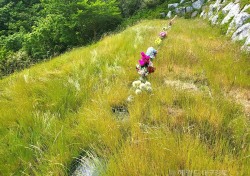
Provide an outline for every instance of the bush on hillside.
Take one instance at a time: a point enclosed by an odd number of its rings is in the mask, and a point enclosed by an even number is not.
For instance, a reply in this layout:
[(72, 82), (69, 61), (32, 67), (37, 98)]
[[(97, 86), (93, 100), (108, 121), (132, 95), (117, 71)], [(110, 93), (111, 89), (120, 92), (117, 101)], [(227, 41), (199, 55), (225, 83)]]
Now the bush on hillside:
[(0, 76), (5, 76), (10, 74), (16, 71), (21, 70), (28, 67), (32, 64), (32, 60), (31, 59), (27, 54), (26, 52), (20, 50), (20, 51), (13, 53), (7, 52), (9, 53), (3, 53), (6, 51), (4, 51), (1, 53), (3, 57), (1, 58), (0, 63)]

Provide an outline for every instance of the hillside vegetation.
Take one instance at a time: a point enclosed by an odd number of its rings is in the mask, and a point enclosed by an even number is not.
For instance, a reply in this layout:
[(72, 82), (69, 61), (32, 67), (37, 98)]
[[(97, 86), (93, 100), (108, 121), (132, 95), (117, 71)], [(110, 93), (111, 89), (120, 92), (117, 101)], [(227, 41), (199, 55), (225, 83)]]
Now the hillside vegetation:
[[(232, 91), (236, 93), (249, 92), (250, 84), (250, 56), (240, 52), (240, 46), (221, 36), (219, 31), (200, 20), (191, 20), (177, 19), (167, 37), (158, 48), (154, 42), (163, 26), (167, 25), (167, 20), (157, 20), (143, 21), (131, 27), (120, 33), (107, 36), (97, 43), (83, 48), (79, 48), (55, 58), (48, 62), (39, 64), (31, 68), (12, 75), (0, 81), (0, 175), (64, 175), (71, 174), (75, 167), (75, 158), (90, 152), (103, 160), (102, 175), (126, 175), (130, 176), (147, 175), (165, 175), (185, 170), (201, 172), (214, 170), (220, 174), (237, 175), (250, 175), (250, 138), (249, 119), (245, 107), (229, 96)], [(153, 93), (145, 93), (135, 96), (130, 84), (139, 77), (134, 67), (140, 57), (140, 52), (145, 51), (150, 45), (158, 49), (158, 55), (154, 62), (157, 71), (150, 75), (148, 80), (152, 83)], [(166, 80), (194, 84), (198, 90), (185, 90), (167, 85)], [(112, 112), (112, 108), (121, 105), (128, 109), (129, 115), (118, 115)], [(125, 102), (130, 94), (134, 96), (134, 101), (130, 103)]]
[[(160, 17), (159, 13), (163, 11), (168, 11), (166, 3), (170, 3), (169, 1), (161, 0), (125, 0), (64, 0), (0, 0), (0, 78), (5, 77), (16, 71), (20, 71), (37, 63), (59, 55), (74, 48), (92, 43), (97, 41), (101, 38), (103, 34), (122, 28), (138, 20), (146, 17), (145, 14), (150, 15), (151, 18)], [(144, 11), (131, 20), (127, 19), (142, 10)]]

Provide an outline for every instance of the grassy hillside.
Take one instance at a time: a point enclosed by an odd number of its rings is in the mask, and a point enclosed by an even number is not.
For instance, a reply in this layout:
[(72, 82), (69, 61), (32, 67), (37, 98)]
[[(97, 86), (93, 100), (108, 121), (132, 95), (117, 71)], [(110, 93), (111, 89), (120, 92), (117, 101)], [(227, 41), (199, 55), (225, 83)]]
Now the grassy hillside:
[[(210, 27), (205, 21), (177, 19), (167, 37), (159, 47), (153, 44), (163, 26), (167, 26), (167, 21), (160, 20), (144, 21), (118, 34), (106, 36), (99, 42), (90, 46), (76, 49), (52, 60), (15, 74), (5, 79), (0, 81), (0, 175), (68, 175), (75, 166), (71, 163), (79, 156), (89, 152), (94, 153), (103, 161), (104, 167), (102, 175), (164, 175), (184, 170), (203, 172), (203, 171), (216, 170), (221, 174), (225, 173), (229, 175), (250, 175), (250, 137), (249, 118), (245, 108), (229, 95), (249, 93), (250, 85), (250, 56), (240, 52), (240, 47), (221, 36), (219, 31)], [(141, 51), (145, 51), (150, 46), (156, 47), (159, 52), (154, 62), (157, 71), (148, 77), (153, 89), (153, 93), (142, 93), (136, 97), (131, 87), (131, 83), (138, 78), (135, 67)], [(184, 90), (169, 86), (165, 81), (178, 81), (182, 83), (189, 83), (196, 86), (198, 90)], [(122, 116), (123, 120), (112, 112), (112, 107), (122, 105), (127, 107), (130, 115)], [(127, 103), (126, 99), (130, 94), (135, 96), (132, 103)]]

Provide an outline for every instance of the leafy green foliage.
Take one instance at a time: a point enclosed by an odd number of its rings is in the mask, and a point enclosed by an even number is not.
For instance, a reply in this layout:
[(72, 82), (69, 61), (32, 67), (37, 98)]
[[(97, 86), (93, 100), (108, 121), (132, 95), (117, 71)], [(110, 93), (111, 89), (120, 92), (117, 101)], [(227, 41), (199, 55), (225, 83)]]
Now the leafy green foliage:
[(139, 9), (140, 9), (140, 8), (142, 1), (143, 0), (119, 0), (119, 8), (120, 8), (122, 12), (122, 16), (124, 17), (128, 17), (132, 15)]
[[(105, 1), (99, 0), (46, 0), (40, 1), (36, 0), (27, 2), (25, 1), (6, 1), (8, 0), (0, 2), (2, 6), (0, 9), (0, 24), (1, 22), (0, 33), (1, 37), (0, 46), (4, 47), (10, 53), (19, 51), (23, 54), (23, 50), (27, 55), (27, 61), (31, 59), (36, 62), (59, 54), (71, 48), (89, 43), (97, 40), (106, 32), (114, 30), (121, 21), (121, 12), (116, 1), (112, 0)], [(6, 63), (8, 63), (8, 57), (2, 57), (2, 60), (6, 59)], [(15, 71), (15, 68), (6, 68), (6, 70), (10, 70)], [(5, 67), (11, 66), (11, 64), (5, 64)], [(14, 55), (11, 60), (15, 60)], [(16, 58), (17, 61), (20, 58)], [(2, 73), (5, 75), (8, 73)]]
[(245, 5), (250, 4), (249, 0), (241, 0), (240, 3), (241, 9), (243, 9)]
[(137, 11), (134, 15), (123, 21), (121, 27), (125, 27), (134, 24), (139, 21), (143, 19), (158, 19), (162, 18), (161, 13), (163, 13), (167, 14), (168, 10), (168, 2), (166, 2), (159, 5), (156, 7), (148, 8), (144, 8)]
[[(44, 18), (40, 19), (36, 26), (34, 27), (32, 32), (25, 35), (25, 41), (24, 48), (27, 52), (30, 55), (34, 58), (38, 59), (42, 59), (47, 58), (61, 52), (65, 51), (67, 47), (67, 45), (70, 45), (70, 41), (67, 41), (66, 34), (64, 33), (67, 29), (67, 28), (64, 23), (66, 20), (63, 16), (59, 15), (49, 15)], [(73, 39), (72, 37), (70, 40)]]
[(32, 27), (33, 26), (35, 21), (40, 17), (41, 5), (39, 0), (29, 1), (31, 2), (21, 1), (4, 1), (0, 9), (0, 35), (4, 35), (8, 36), (20, 31), (20, 30), (30, 32)]
[(120, 11), (118, 5), (115, 0), (106, 1), (98, 0), (93, 2), (83, 1), (78, 3), (79, 7), (79, 8), (76, 15), (75, 13), (75, 18), (77, 19), (79, 27), (82, 26), (82, 29), (79, 34), (85, 38), (89, 39), (93, 38), (94, 40), (103, 33), (114, 29), (115, 25), (116, 27), (120, 20), (121, 22)]

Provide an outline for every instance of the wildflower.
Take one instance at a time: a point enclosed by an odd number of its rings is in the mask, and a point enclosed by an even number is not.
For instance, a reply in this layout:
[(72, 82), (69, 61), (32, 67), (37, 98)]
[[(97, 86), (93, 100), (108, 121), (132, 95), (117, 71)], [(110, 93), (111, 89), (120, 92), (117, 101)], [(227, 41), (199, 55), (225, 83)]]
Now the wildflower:
[(147, 64), (149, 64), (150, 58), (150, 56), (148, 56), (143, 52), (141, 52), (141, 59), (138, 61), (141, 66), (143, 66)]
[(157, 49), (156, 51), (153, 47), (149, 47), (147, 50), (146, 55), (150, 57), (152, 59), (154, 59), (157, 53)]
[(151, 66), (147, 66), (149, 67), (147, 69), (149, 74), (154, 72), (155, 71), (155, 67)]
[(145, 90), (146, 89), (146, 85), (143, 83), (141, 83), (139, 87), (141, 90)]
[(151, 83), (147, 81), (146, 80), (145, 84), (147, 87), (151, 86)]
[(161, 31), (159, 35), (162, 39), (166, 37), (167, 33), (163, 31), (162, 33)]
[(147, 87), (146, 89), (148, 92), (152, 92), (152, 88), (151, 87)]
[(132, 83), (132, 84), (134, 88), (140, 87), (139, 86), (141, 83), (141, 81), (139, 80), (135, 81)]
[(162, 41), (161, 38), (157, 38), (155, 41), (155, 44), (160, 45)]
[(132, 102), (134, 98), (131, 94), (127, 99), (128, 102)]
[(139, 89), (136, 89), (135, 93), (137, 94), (137, 95), (142, 93), (143, 92)]
[(139, 74), (143, 77), (147, 76), (149, 74), (148, 70), (146, 66), (142, 66), (138, 65), (137, 64), (136, 69), (138, 73)]
[(143, 52), (141, 52), (141, 59), (137, 62), (139, 62), (139, 65), (136, 66), (136, 69), (139, 75), (140, 73), (141, 77), (145, 77), (149, 74), (153, 72), (154, 72), (154, 68), (152, 67), (153, 63), (150, 60), (150, 56), (147, 55)]

